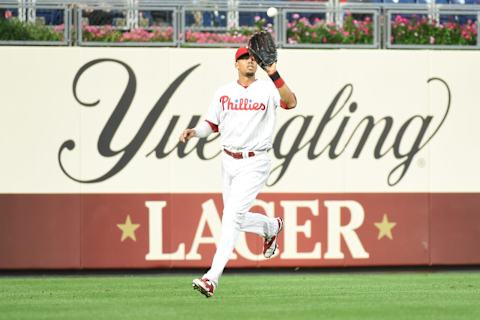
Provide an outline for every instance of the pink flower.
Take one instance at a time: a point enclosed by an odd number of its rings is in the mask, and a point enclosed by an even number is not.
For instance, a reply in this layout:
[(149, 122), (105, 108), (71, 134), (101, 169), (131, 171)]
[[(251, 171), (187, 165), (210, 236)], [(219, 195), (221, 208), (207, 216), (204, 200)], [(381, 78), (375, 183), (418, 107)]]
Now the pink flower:
[(450, 23), (449, 22), (445, 23), (446, 28), (450, 30), (453, 30), (455, 27), (454, 23)]
[(257, 16), (254, 17), (255, 22), (259, 22), (257, 21), (261, 20), (261, 17), (257, 15)]
[(12, 18), (13, 15), (11, 11), (10, 10), (6, 10), (4, 15), (5, 19), (8, 19)]
[(299, 20), (300, 23), (301, 21), (304, 25), (309, 26), (310, 24), (309, 20), (307, 19), (309, 18), (303, 17)]
[(58, 25), (54, 27), (54, 31), (59, 33), (63, 33), (64, 29), (64, 24), (59, 24), (61, 25)]
[(433, 44), (431, 45), (435, 44), (435, 38), (432, 36), (431, 35), (429, 40), (430, 44)]
[(239, 43), (244, 44), (248, 41), (248, 37), (241, 35), (218, 34), (214, 33), (204, 32), (195, 32), (187, 31), (186, 36), (187, 42), (204, 43)]
[(298, 43), (295, 39), (291, 38), (288, 38), (288, 43), (291, 44), (297, 44)]
[(292, 16), (293, 19), (299, 19), (300, 17), (301, 16), (297, 13), (294, 13)]
[(141, 28), (136, 28), (138, 29), (133, 29), (129, 32), (127, 32), (123, 33), (120, 39), (120, 41), (129, 41), (144, 42), (151, 41), (155, 34), (155, 32), (151, 33)]

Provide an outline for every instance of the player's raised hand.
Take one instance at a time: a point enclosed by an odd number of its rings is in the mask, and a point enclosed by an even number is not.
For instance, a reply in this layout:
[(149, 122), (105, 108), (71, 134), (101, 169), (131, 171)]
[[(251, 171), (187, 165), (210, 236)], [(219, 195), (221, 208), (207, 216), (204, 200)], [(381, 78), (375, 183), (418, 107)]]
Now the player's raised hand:
[(265, 70), (269, 76), (273, 74), (277, 71), (276, 64), (276, 62), (274, 62), (274, 63), (268, 66), (265, 66)]
[(196, 136), (196, 131), (193, 129), (185, 129), (180, 136), (179, 140), (184, 143), (188, 141), (190, 139)]

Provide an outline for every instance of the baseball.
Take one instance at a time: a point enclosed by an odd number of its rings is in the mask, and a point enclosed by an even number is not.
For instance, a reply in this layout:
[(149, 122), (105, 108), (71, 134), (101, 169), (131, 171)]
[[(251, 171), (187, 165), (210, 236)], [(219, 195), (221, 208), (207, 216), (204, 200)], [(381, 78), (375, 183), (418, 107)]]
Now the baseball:
[(267, 14), (269, 17), (273, 17), (277, 15), (278, 14), (278, 10), (274, 7), (270, 7), (269, 9), (268, 7)]

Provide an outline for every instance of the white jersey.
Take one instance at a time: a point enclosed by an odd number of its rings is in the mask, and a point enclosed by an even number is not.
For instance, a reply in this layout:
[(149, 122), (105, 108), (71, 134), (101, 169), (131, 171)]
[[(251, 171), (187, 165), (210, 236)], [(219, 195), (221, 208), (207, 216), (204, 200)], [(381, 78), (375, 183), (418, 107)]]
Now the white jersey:
[(218, 126), (218, 130), (221, 134), (221, 144), (223, 148), (234, 152), (253, 151), (263, 151), (271, 149), (276, 117), (276, 108), (280, 106), (280, 94), (272, 81), (260, 80), (258, 79), (246, 88), (241, 85), (236, 81), (227, 84), (218, 89), (215, 94), (206, 115), (205, 119), (213, 125)]

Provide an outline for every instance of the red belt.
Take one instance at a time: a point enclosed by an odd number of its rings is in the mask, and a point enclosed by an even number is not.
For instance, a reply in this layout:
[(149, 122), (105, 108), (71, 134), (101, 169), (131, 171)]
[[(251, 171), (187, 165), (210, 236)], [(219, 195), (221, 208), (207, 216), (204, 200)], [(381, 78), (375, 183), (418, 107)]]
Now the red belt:
[[(228, 155), (234, 158), (235, 159), (243, 159), (244, 157), (244, 153), (240, 152), (232, 152), (228, 150), (224, 149), (224, 152)], [(255, 155), (256, 154), (252, 151), (251, 151), (246, 155), (249, 157), (254, 157)]]

